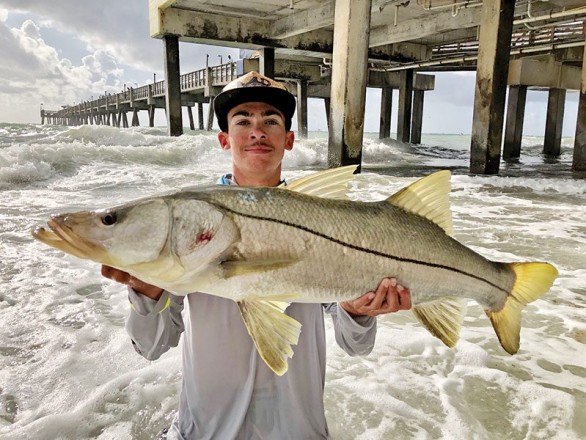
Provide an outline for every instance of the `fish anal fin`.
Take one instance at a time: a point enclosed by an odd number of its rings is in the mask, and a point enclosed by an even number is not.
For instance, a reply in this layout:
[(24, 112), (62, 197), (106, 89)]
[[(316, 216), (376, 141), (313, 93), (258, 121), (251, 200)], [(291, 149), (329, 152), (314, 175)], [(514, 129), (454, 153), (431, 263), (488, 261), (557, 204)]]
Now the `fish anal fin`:
[(400, 207), (409, 212), (423, 217), (433, 222), (439, 226), (449, 235), (453, 235), (453, 229), (449, 198), (451, 173), (447, 170), (442, 170), (422, 178), (388, 198), (387, 202)]
[(436, 301), (417, 305), (411, 308), (416, 317), (432, 334), (438, 338), (449, 347), (454, 347), (458, 340), (461, 327), (466, 310), (467, 305), (465, 299), (456, 297)]
[(221, 263), (224, 278), (228, 279), (229, 278), (257, 273), (262, 273), (286, 268), (297, 262), (297, 260), (256, 260), (252, 261), (246, 260), (228, 260)]
[(349, 165), (351, 166), (340, 167), (326, 170), (298, 179), (287, 185), (281, 185), (282, 188), (289, 190), (315, 196), (334, 199), (347, 199), (348, 184), (353, 178), (358, 165)]
[(297, 321), (283, 312), (289, 304), (281, 301), (268, 301), (255, 298), (237, 302), (245, 325), (261, 357), (272, 371), (281, 377), (288, 369), (287, 359), (293, 356), (293, 350), (291, 346), (297, 345), (302, 325)]
[(516, 276), (516, 280), (504, 306), (501, 310), (497, 311), (486, 310), (487, 315), (491, 321), (492, 325), (503, 348), (510, 354), (515, 354), (519, 349), (520, 344), (521, 312), (526, 305), (538, 299), (545, 294), (549, 290), (558, 274), (557, 270), (553, 265), (543, 262), (531, 262), (529, 263), (510, 263), (511, 268), (514, 272)]

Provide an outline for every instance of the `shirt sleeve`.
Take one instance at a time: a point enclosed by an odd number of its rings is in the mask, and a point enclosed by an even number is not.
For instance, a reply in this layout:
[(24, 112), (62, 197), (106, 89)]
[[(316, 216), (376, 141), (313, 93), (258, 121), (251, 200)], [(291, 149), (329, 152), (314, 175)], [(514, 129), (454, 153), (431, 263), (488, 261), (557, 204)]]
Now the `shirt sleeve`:
[(375, 317), (365, 316), (361, 316), (353, 317), (336, 303), (324, 304), (325, 311), (332, 316), (334, 326), (336, 343), (347, 353), (352, 356), (361, 355), (367, 355), (373, 350), (377, 329), (377, 321)]
[(132, 288), (128, 288), (129, 297), (131, 308), (130, 314), (126, 322), (126, 328), (135, 349), (139, 354), (149, 360), (157, 359), (170, 348), (177, 346), (181, 334), (184, 330), (184, 326), (182, 314), (184, 297), (173, 295), (165, 290), (158, 301), (137, 293)]

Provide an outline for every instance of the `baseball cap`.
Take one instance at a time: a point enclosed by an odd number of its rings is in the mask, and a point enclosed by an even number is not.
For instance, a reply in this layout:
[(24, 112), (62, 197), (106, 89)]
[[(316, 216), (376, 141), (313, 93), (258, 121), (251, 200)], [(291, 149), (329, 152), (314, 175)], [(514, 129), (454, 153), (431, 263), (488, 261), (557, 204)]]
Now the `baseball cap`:
[(284, 114), (286, 130), (289, 131), (291, 127), (291, 120), (295, 111), (296, 105), (295, 97), (289, 92), (283, 84), (254, 71), (252, 71), (227, 84), (223, 89), (221, 93), (214, 98), (213, 104), (219, 127), (223, 131), (227, 131), (228, 126), (227, 115), (230, 110), (238, 105), (248, 102), (263, 102), (273, 106)]

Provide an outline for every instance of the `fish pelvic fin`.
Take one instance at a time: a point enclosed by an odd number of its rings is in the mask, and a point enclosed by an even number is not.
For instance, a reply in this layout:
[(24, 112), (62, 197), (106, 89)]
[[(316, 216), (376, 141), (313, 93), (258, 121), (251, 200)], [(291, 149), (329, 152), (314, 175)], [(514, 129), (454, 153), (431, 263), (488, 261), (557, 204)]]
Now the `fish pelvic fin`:
[(450, 179), (452, 174), (447, 170), (441, 170), (418, 180), (390, 197), (386, 201), (409, 212), (423, 217), (433, 222), (439, 226), (449, 235), (453, 234), (452, 218), (450, 208), (449, 195), (451, 188)]
[(348, 184), (355, 176), (354, 174), (358, 165), (350, 165), (321, 171), (302, 178), (298, 179), (287, 185), (283, 184), (279, 186), (288, 190), (324, 198), (347, 200)]
[(509, 263), (516, 276), (516, 280), (511, 292), (508, 297), (504, 307), (499, 311), (485, 311), (491, 321), (498, 338), (503, 348), (510, 354), (514, 354), (519, 350), (520, 340), (521, 318), (521, 311), (527, 304), (536, 300), (545, 294), (549, 290), (558, 274), (557, 269), (551, 264), (543, 262), (531, 262), (527, 263)]
[(261, 357), (272, 371), (279, 376), (285, 374), (288, 369), (287, 359), (293, 356), (294, 352), (291, 346), (297, 344), (302, 326), (298, 321), (284, 313), (288, 303), (280, 301), (271, 301), (254, 298), (249, 298), (238, 303), (245, 325)]
[(458, 341), (461, 327), (467, 308), (467, 300), (459, 297), (452, 297), (437, 301), (420, 304), (412, 308), (413, 313), (420, 323), (426, 327), (430, 333), (438, 338), (446, 345), (451, 348), (455, 346)]

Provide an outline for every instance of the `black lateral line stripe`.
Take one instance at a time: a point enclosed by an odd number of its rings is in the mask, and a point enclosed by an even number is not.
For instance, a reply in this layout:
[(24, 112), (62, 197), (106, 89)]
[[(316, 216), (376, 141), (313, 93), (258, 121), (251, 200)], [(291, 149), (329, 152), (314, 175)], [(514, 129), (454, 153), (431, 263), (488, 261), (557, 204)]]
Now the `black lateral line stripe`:
[(455, 272), (475, 279), (488, 284), (493, 287), (507, 294), (510, 294), (506, 290), (488, 280), (478, 276), (453, 267), (434, 263), (400, 257), (365, 248), (342, 241), (301, 225), (296, 224), (282, 220), (258, 216), (250, 214), (245, 214), (223, 206), (223, 209), (233, 214), (252, 219), (272, 222), (299, 229), (333, 242), (342, 246), (355, 250), (397, 261), (419, 265), (446, 270)]

